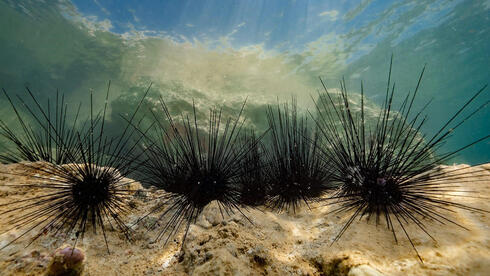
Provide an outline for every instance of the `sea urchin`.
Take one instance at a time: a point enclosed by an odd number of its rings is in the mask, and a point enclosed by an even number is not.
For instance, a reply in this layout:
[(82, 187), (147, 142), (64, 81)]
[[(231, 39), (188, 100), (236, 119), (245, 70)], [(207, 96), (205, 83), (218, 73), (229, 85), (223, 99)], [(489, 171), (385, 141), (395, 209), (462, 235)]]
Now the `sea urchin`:
[(257, 142), (248, 143), (240, 143), (241, 132), (244, 121), (240, 119), (245, 103), (235, 119), (222, 119), (222, 109), (210, 109), (208, 128), (204, 130), (198, 125), (197, 112), (194, 104), (192, 119), (182, 114), (181, 120), (176, 121), (170, 114), (168, 107), (160, 96), (161, 111), (166, 121), (160, 120), (162, 114), (152, 111), (156, 124), (154, 135), (147, 135), (147, 144), (145, 152), (147, 161), (142, 165), (139, 171), (145, 179), (144, 183), (165, 190), (165, 194), (159, 198), (159, 201), (145, 217), (155, 213), (160, 213), (158, 218), (151, 227), (161, 223), (163, 227), (158, 230), (157, 241), (166, 235), (165, 244), (179, 230), (182, 225), (186, 225), (185, 231), (182, 242), (183, 247), (190, 225), (195, 221), (206, 206), (214, 200), (217, 204), (222, 216), (231, 214), (237, 211), (243, 214), (240, 208), (243, 189), (240, 182), (244, 174), (242, 166), (245, 159), (257, 147)]
[(324, 158), (321, 157), (321, 152), (318, 148), (318, 136), (316, 132), (309, 128), (306, 118), (300, 118), (297, 112), (297, 105), (294, 98), (291, 105), (285, 104), (282, 109), (279, 105), (275, 108), (269, 106), (267, 112), (267, 116), (269, 124), (269, 130), (264, 151), (267, 166), (265, 170), (266, 180), (269, 188), (268, 197), (268, 205), (275, 210), (290, 210), (295, 211), (301, 202), (308, 204), (309, 201), (316, 199), (323, 195), (329, 188), (329, 171), (325, 169)]
[(390, 62), (387, 88), (384, 103), (378, 116), (369, 122), (365, 118), (364, 90), (361, 82), (361, 97), (360, 110), (356, 110), (348, 96), (345, 81), (342, 81), (340, 94), (330, 93), (323, 84), (325, 91), (316, 103), (317, 109), (317, 123), (324, 142), (321, 148), (328, 160), (333, 182), (338, 188), (327, 200), (328, 204), (341, 205), (331, 212), (351, 212), (350, 216), (333, 241), (338, 240), (357, 217), (374, 217), (377, 224), (383, 219), (397, 241), (395, 224), (401, 228), (417, 254), (418, 258), (422, 261), (406, 228), (408, 224), (414, 224), (432, 238), (422, 218), (435, 220), (442, 223), (447, 222), (460, 225), (449, 217), (447, 212), (453, 207), (474, 211), (484, 211), (457, 203), (442, 197), (450, 193), (459, 191), (456, 184), (468, 177), (465, 173), (457, 170), (449, 173), (435, 171), (436, 167), (466, 148), (490, 137), (490, 134), (461, 148), (442, 154), (437, 153), (450, 134), (488, 103), (484, 103), (473, 112), (458, 122), (454, 122), (464, 109), (479, 95), (483, 92), (486, 86), (473, 95), (431, 138), (419, 133), (427, 118), (422, 114), (427, 105), (415, 114), (411, 113), (425, 68), (420, 75), (417, 85), (413, 93), (407, 93), (397, 113), (392, 105), (396, 85), (390, 86), (392, 65)]
[[(30, 238), (30, 244), (43, 235), (47, 233), (54, 235), (63, 234), (67, 240), (73, 232), (75, 236), (75, 246), (79, 238), (83, 239), (84, 235), (89, 229), (96, 233), (101, 229), (108, 252), (109, 250), (106, 235), (107, 229), (117, 229), (123, 233), (129, 238), (128, 228), (122, 220), (122, 216), (128, 212), (127, 204), (132, 191), (129, 186), (133, 181), (126, 178), (136, 167), (134, 164), (139, 157), (134, 151), (137, 143), (129, 145), (135, 131), (128, 125), (120, 135), (108, 137), (104, 132), (105, 118), (107, 107), (110, 83), (109, 82), (104, 109), (94, 116), (92, 94), (91, 99), (90, 117), (84, 127), (75, 131), (75, 141), (66, 141), (46, 114), (46, 128), (52, 129), (48, 132), (55, 137), (46, 137), (52, 141), (56, 142), (56, 147), (61, 148), (65, 155), (67, 161), (62, 165), (52, 162), (21, 164), (25, 170), (15, 174), (24, 175), (25, 171), (34, 170), (27, 183), (6, 185), (19, 189), (26, 187), (30, 189), (29, 193), (22, 198), (1, 205), (0, 217), (5, 218), (11, 227), (4, 232), (14, 229), (20, 229), (22, 233), (1, 248), (6, 247), (37, 229), (37, 233)], [(140, 106), (138, 106), (132, 116), (127, 121), (132, 122)]]

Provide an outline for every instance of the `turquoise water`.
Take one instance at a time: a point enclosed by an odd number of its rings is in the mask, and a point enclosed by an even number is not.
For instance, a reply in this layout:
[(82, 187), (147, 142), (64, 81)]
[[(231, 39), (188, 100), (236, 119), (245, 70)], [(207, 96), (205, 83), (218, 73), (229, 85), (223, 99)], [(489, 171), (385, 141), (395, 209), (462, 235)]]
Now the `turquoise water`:
[[(420, 109), (428, 100), (434, 99), (427, 112), (429, 119), (423, 131), (428, 134), (434, 133), (469, 97), (490, 80), (490, 1), (350, 1), (160, 1), (113, 1), (105, 0), (0, 1), (0, 86), (13, 94), (24, 95), (24, 87), (28, 86), (42, 99), (55, 96), (58, 88), (73, 103), (84, 102), (87, 108), (88, 93), (93, 92), (98, 106), (102, 105), (107, 83), (111, 80), (111, 128), (118, 129), (118, 114), (131, 112), (135, 102), (152, 82), (150, 100), (161, 94), (175, 112), (191, 110), (193, 99), (201, 112), (216, 104), (223, 105), (231, 112), (238, 109), (244, 99), (248, 99), (246, 117), (260, 129), (265, 125), (264, 105), (287, 100), (294, 94), (303, 110), (312, 109), (312, 97), (321, 88), (318, 77), (322, 77), (330, 88), (339, 88), (339, 78), (344, 77), (350, 92), (358, 94), (363, 79), (366, 95), (378, 105), (384, 99), (390, 56), (394, 55), (393, 78), (396, 82), (398, 103), (409, 90), (413, 91), (422, 67), (427, 66), (415, 110)], [(454, 150), (488, 134), (490, 129), (490, 110), (488, 106), (460, 128), (442, 150)], [(475, 164), (489, 161), (490, 143), (489, 139), (461, 153), (454, 161)], [(490, 99), (489, 88), (472, 106), (466, 114)], [(0, 111), (1, 118), (9, 118), (11, 112), (2, 96)]]

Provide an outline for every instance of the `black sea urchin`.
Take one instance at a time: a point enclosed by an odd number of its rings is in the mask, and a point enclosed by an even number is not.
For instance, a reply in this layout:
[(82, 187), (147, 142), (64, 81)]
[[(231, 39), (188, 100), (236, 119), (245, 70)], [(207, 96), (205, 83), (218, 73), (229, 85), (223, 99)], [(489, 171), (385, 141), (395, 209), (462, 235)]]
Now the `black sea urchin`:
[[(67, 240), (73, 232), (75, 236), (75, 246), (79, 238), (83, 239), (85, 232), (92, 229), (95, 235), (98, 230), (102, 232), (108, 252), (109, 250), (106, 235), (107, 229), (117, 229), (128, 237), (128, 228), (121, 218), (128, 211), (127, 202), (131, 193), (130, 183), (134, 182), (126, 178), (137, 166), (133, 164), (139, 156), (133, 153), (135, 145), (129, 147), (129, 142), (135, 131), (128, 125), (120, 135), (115, 137), (109, 137), (104, 132), (105, 119), (109, 92), (108, 88), (103, 111), (94, 115), (91, 95), (90, 117), (84, 127), (75, 131), (75, 140), (68, 145), (46, 113), (41, 112), (47, 123), (46, 128), (51, 128), (50, 134), (57, 137), (47, 137), (58, 144), (54, 145), (65, 151), (66, 161), (63, 165), (46, 162), (42, 163), (24, 164), (25, 168), (37, 172), (31, 176), (28, 183), (7, 185), (19, 189), (26, 187), (30, 189), (24, 198), (0, 205), (2, 209), (0, 217), (5, 218), (11, 226), (4, 233), (14, 229), (18, 229), (23, 232), (1, 248), (5, 248), (35, 230), (38, 232), (30, 238), (30, 244), (43, 235), (47, 233), (54, 235), (63, 234)], [(132, 117), (126, 120), (132, 123), (139, 106)], [(24, 171), (17, 175), (25, 175)]]
[(290, 209), (294, 212), (302, 201), (307, 204), (309, 201), (320, 197), (329, 187), (329, 172), (325, 168), (324, 160), (320, 155), (320, 151), (317, 146), (319, 137), (317, 133), (308, 128), (307, 119), (298, 117), (296, 103), (294, 99), (289, 107), (288, 103), (281, 108), (278, 104), (277, 108), (269, 106), (267, 112), (268, 122), (270, 127), (264, 150), (265, 158), (267, 166), (264, 171), (269, 189), (268, 198), (268, 205), (273, 209), (281, 211)]
[(329, 92), (324, 84), (325, 94), (321, 95), (317, 103), (317, 121), (324, 143), (321, 148), (327, 157), (332, 175), (332, 180), (339, 188), (328, 200), (340, 206), (331, 212), (348, 212), (352, 214), (336, 236), (334, 242), (342, 236), (356, 217), (374, 217), (377, 225), (383, 218), (397, 241), (394, 225), (399, 225), (415, 250), (419, 259), (422, 261), (405, 226), (412, 223), (432, 238), (422, 219), (431, 219), (441, 223), (448, 222), (461, 226), (446, 214), (451, 206), (472, 211), (484, 211), (479, 209), (453, 202), (442, 196), (449, 193), (458, 191), (457, 183), (463, 182), (469, 174), (456, 170), (449, 174), (433, 170), (440, 164), (446, 161), (465, 148), (489, 138), (490, 134), (475, 141), (462, 148), (442, 154), (436, 153), (453, 131), (486, 105), (488, 101), (458, 122), (454, 122), (461, 113), (486, 87), (479, 89), (431, 138), (419, 133), (427, 118), (422, 114), (427, 105), (417, 113), (411, 114), (412, 108), (425, 68), (420, 75), (417, 85), (413, 93), (408, 93), (397, 112), (393, 111), (392, 102), (396, 85), (390, 85), (392, 64), (390, 63), (387, 89), (383, 106), (377, 118), (369, 123), (365, 118), (364, 90), (361, 82), (361, 97), (360, 110), (355, 110), (346, 90), (345, 81), (341, 81), (341, 90), (339, 95)]
[(21, 109), (15, 104), (6, 91), (2, 89), (15, 115), (18, 125), (12, 127), (4, 121), (0, 120), (0, 135), (7, 139), (11, 143), (7, 143), (6, 147), (0, 155), (0, 162), (7, 163), (15, 163), (21, 161), (44, 161), (57, 164), (65, 164), (68, 160), (67, 150), (74, 147), (76, 140), (75, 130), (80, 109), (79, 105), (75, 116), (69, 126), (67, 120), (67, 114), (68, 106), (65, 102), (64, 95), (59, 96), (57, 91), (56, 100), (53, 107), (48, 99), (46, 108), (42, 108), (40, 104), (28, 87), (27, 92), (34, 103), (35, 108), (31, 107), (20, 97), (17, 97), (21, 104)]
[(156, 121), (156, 134), (152, 136), (147, 135), (149, 145), (146, 149), (147, 162), (142, 165), (139, 172), (145, 176), (146, 184), (155, 186), (167, 192), (145, 217), (154, 213), (160, 213), (158, 219), (151, 227), (156, 226), (158, 222), (163, 224), (155, 240), (159, 240), (166, 235), (165, 243), (179, 230), (182, 225), (186, 225), (182, 245), (184, 244), (190, 225), (194, 223), (205, 207), (212, 201), (216, 201), (222, 216), (237, 211), (243, 214), (240, 209), (241, 201), (241, 181), (243, 174), (242, 164), (247, 156), (256, 147), (256, 143), (240, 143), (240, 134), (244, 121), (240, 119), (244, 106), (243, 105), (238, 116), (234, 119), (223, 120), (221, 109), (211, 109), (209, 115), (209, 124), (207, 130), (203, 130), (198, 124), (195, 105), (193, 111), (193, 119), (183, 115), (178, 122), (174, 120), (162, 98), (159, 99), (162, 111), (166, 121), (159, 120), (161, 114), (153, 113)]
[(269, 191), (266, 182), (266, 172), (265, 174), (266, 165), (263, 157), (264, 145), (260, 144), (261, 137), (256, 137), (254, 130), (248, 133), (245, 133), (240, 140), (243, 144), (244, 147), (250, 148), (250, 149), (243, 159), (243, 162), (241, 166), (240, 183), (241, 190), (240, 197), (240, 204), (247, 206), (257, 206), (264, 205), (266, 202), (267, 195)]

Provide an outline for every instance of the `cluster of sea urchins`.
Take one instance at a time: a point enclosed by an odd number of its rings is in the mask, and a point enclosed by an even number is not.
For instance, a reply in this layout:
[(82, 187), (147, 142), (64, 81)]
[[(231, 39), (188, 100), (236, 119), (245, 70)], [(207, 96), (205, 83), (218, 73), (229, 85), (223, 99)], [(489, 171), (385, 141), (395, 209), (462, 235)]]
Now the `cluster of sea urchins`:
[(391, 84), (391, 62), (384, 103), (375, 119), (365, 120), (366, 114), (362, 83), (360, 105), (353, 107), (343, 80), (339, 94), (324, 90), (315, 102), (317, 109), (311, 116), (311, 121), (298, 113), (296, 102), (268, 107), (266, 113), (269, 129), (259, 135), (244, 126), (245, 120), (242, 116), (245, 102), (236, 117), (226, 119), (220, 108), (210, 109), (206, 124), (202, 124), (194, 105), (191, 113), (173, 116), (161, 96), (157, 108), (148, 109), (152, 113), (150, 127), (144, 127), (134, 119), (143, 102), (143, 98), (120, 135), (107, 137), (104, 133), (104, 122), (107, 105), (95, 117), (91, 111), (90, 119), (80, 128), (77, 123), (79, 113), (69, 125), (67, 121), (63, 97), (60, 104), (57, 97), (55, 112), (50, 114), (50, 106), (42, 108), (31, 92), (35, 105), (31, 107), (19, 98), (31, 117), (28, 121), (13, 101), (7, 96), (21, 126), (20, 134), (0, 120), (0, 133), (16, 146), (1, 157), (3, 162), (30, 161), (43, 161), (47, 164), (29, 186), (44, 189), (45, 193), (2, 205), (1, 215), (10, 215), (12, 227), (26, 229), (18, 239), (34, 229), (41, 229), (31, 240), (37, 239), (44, 232), (74, 232), (77, 237), (84, 234), (87, 229), (101, 230), (105, 239), (105, 229), (114, 225), (129, 237), (129, 229), (120, 216), (128, 212), (127, 200), (131, 192), (126, 177), (135, 172), (144, 186), (153, 186), (163, 191), (149, 212), (137, 221), (142, 221), (149, 216), (157, 216), (151, 227), (157, 230), (156, 240), (164, 239), (166, 243), (183, 228), (183, 245), (191, 224), (196, 221), (206, 206), (215, 201), (221, 216), (238, 213), (246, 217), (243, 208), (263, 206), (276, 211), (295, 211), (302, 203), (309, 207), (312, 202), (339, 206), (331, 212), (350, 212), (349, 218), (333, 241), (339, 240), (356, 217), (374, 218), (378, 224), (382, 219), (397, 240), (395, 228), (400, 227), (416, 251), (406, 228), (407, 224), (414, 224), (430, 236), (423, 219), (458, 224), (447, 215), (451, 207), (481, 212), (482, 210), (451, 201), (442, 196), (452, 191), (460, 179), (469, 176), (463, 171), (454, 170), (448, 174), (436, 170), (437, 166), (445, 162), (462, 150), (490, 137), (485, 136), (459, 149), (441, 154), (437, 153), (451, 133), (487, 105), (488, 100), (464, 118), (458, 119), (464, 110), (484, 91), (484, 87), (476, 93), (430, 138), (420, 133), (427, 119), (423, 115), (425, 108), (417, 112), (412, 111), (423, 73), (422, 71), (414, 92), (407, 94), (397, 111), (393, 105), (395, 89)]

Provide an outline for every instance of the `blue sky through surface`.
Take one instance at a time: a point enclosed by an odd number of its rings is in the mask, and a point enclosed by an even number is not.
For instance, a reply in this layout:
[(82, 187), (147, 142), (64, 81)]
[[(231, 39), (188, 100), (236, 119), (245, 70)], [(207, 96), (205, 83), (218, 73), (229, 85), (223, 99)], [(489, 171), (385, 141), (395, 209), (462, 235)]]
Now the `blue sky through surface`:
[[(316, 40), (320, 37), (329, 34), (353, 36), (356, 31), (365, 28), (366, 32), (360, 41), (366, 45), (374, 45), (392, 32), (398, 32), (397, 41), (403, 40), (425, 28), (429, 28), (441, 23), (447, 15), (460, 1), (381, 1), (352, 0), (336, 1), (285, 1), (281, 0), (261, 1), (228, 1), (212, 0), (194, 1), (188, 0), (148, 1), (125, 0), (121, 1), (103, 0), (74, 0), (73, 2), (82, 14), (96, 17), (98, 21), (109, 20), (111, 26), (109, 30), (120, 34), (136, 30), (155, 35), (167, 35), (179, 40), (199, 41), (212, 43), (225, 40), (235, 47), (259, 44), (263, 44), (266, 49), (289, 50), (302, 50), (306, 44)], [(418, 18), (407, 18), (409, 13), (414, 13)], [(372, 26), (375, 21), (377, 26)]]

